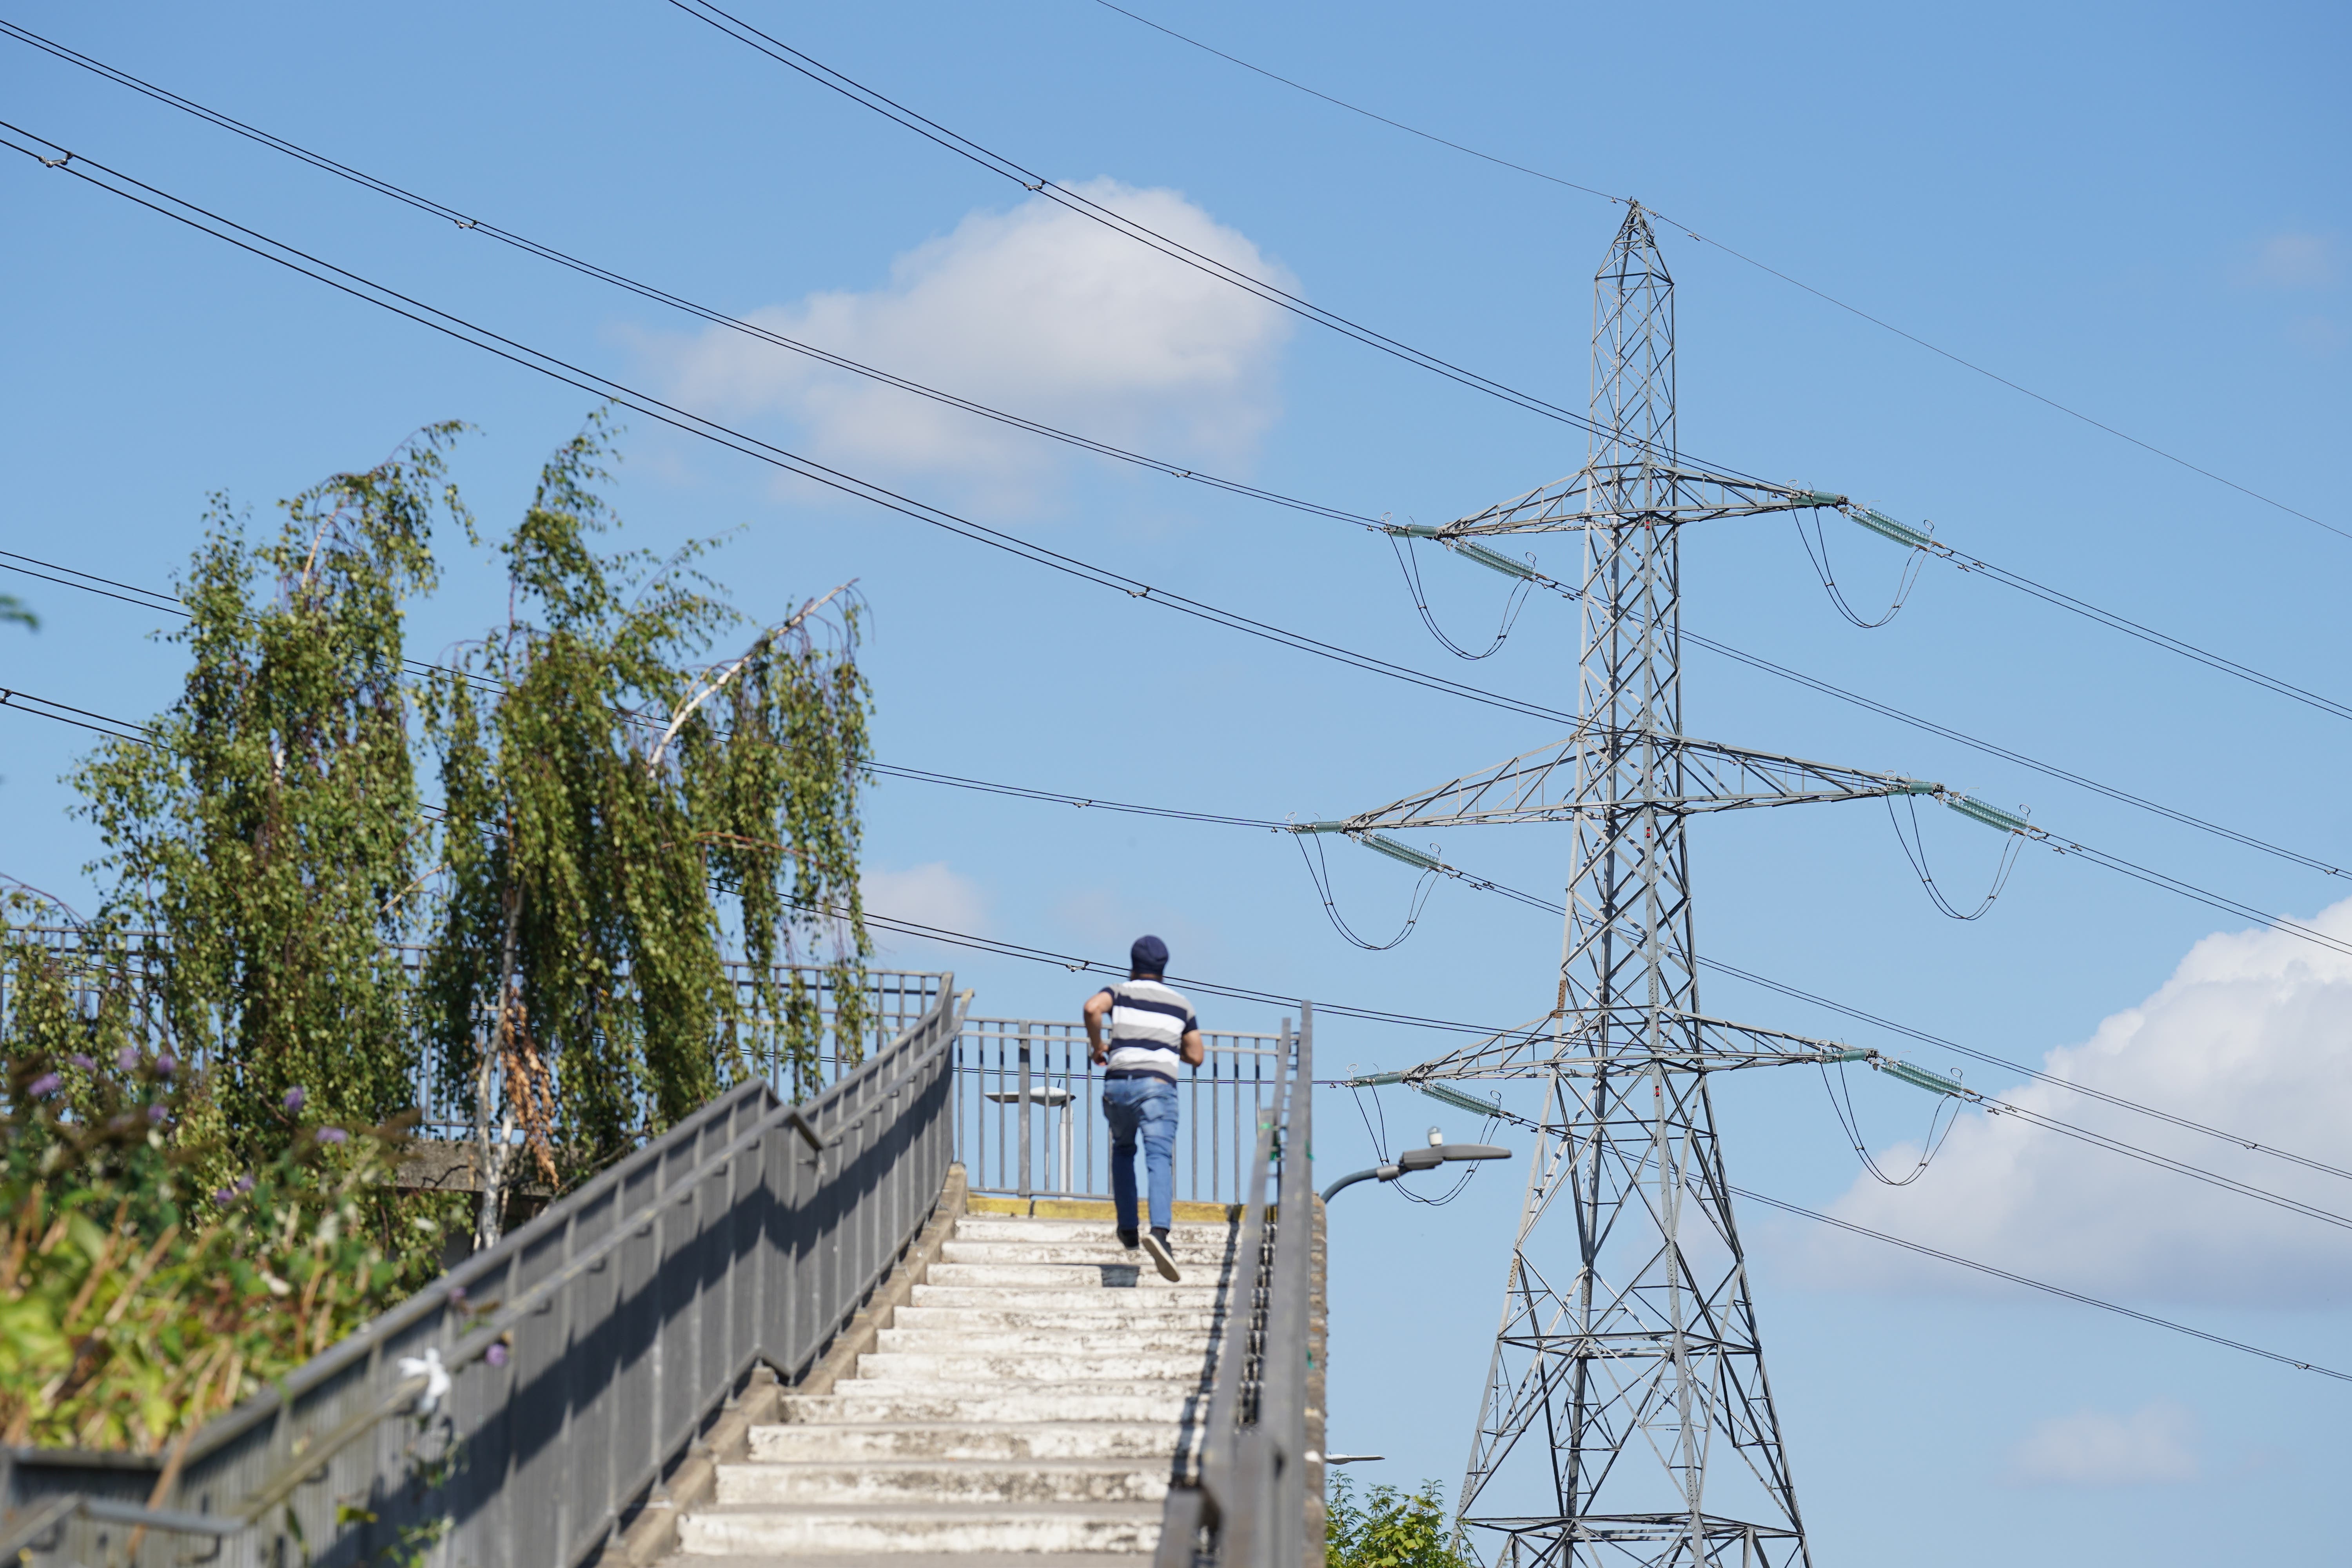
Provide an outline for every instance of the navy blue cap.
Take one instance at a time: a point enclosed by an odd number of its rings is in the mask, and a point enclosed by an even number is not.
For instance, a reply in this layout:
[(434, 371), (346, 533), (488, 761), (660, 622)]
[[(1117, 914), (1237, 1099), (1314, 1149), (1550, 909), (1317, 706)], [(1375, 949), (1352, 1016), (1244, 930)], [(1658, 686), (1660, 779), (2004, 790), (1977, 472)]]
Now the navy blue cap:
[(1167, 945), (1157, 936), (1148, 934), (1139, 938), (1132, 943), (1130, 951), (1130, 974), (1164, 975), (1169, 956)]

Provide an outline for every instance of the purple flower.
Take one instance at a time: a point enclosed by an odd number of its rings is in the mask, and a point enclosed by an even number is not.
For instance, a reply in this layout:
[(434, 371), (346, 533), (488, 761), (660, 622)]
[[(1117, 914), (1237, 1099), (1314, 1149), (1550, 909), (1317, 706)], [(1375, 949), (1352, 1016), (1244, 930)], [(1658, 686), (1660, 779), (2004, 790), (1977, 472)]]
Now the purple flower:
[(176, 1067), (175, 1059), (167, 1053), (158, 1056), (154, 1064), (155, 1069), (159, 1076), (168, 1078), (172, 1076)]
[(236, 1200), (238, 1194), (234, 1187), (225, 1187), (216, 1191), (213, 1195), (215, 1204), (225, 1206)]
[(508, 1360), (508, 1349), (502, 1342), (494, 1342), (486, 1349), (484, 1358), (487, 1363), (494, 1368), (502, 1367)]
[(346, 1142), (348, 1135), (343, 1129), (334, 1127), (320, 1128), (318, 1133), (318, 1142), (327, 1144), (340, 1144)]
[(140, 1063), (140, 1054), (134, 1047), (125, 1046), (118, 1053), (116, 1059), (119, 1069), (127, 1073), (134, 1070)]
[(146, 1110), (147, 1120), (152, 1123), (160, 1124), (167, 1119), (168, 1111), (164, 1106), (158, 1104), (150, 1104)]
[(62, 1078), (53, 1071), (43, 1075), (28, 1085), (28, 1091), (34, 1098), (47, 1098), (62, 1086)]
[(304, 1089), (298, 1086), (289, 1089), (283, 1099), (283, 1108), (289, 1114), (299, 1112), (305, 1102), (306, 1097)]
[(95, 1071), (97, 1063), (86, 1054), (76, 1053), (68, 1058), (70, 1063), (85, 1072)]
[(462, 1286), (452, 1286), (448, 1291), (447, 1300), (451, 1306), (462, 1309), (467, 1302), (467, 1293)]
[(236, 1184), (236, 1191), (241, 1194), (251, 1193), (256, 1184), (256, 1178), (249, 1173), (240, 1176)]

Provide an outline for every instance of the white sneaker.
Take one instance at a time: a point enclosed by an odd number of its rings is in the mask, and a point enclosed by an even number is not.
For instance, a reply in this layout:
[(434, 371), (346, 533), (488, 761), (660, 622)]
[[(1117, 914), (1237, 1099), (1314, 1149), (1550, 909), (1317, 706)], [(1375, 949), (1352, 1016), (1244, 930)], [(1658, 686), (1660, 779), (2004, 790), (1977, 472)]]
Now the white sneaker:
[(1141, 1238), (1142, 1248), (1150, 1257), (1161, 1277), (1171, 1283), (1181, 1282), (1181, 1275), (1167, 1245), (1155, 1232), (1146, 1232)]

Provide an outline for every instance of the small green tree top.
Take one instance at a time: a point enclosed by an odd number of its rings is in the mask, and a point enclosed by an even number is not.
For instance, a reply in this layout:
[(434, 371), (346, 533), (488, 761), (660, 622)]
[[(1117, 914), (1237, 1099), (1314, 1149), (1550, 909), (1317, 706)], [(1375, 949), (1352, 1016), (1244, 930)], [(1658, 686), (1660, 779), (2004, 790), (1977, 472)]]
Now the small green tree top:
[(1467, 1559), (1455, 1550), (1440, 1483), (1427, 1480), (1419, 1490), (1409, 1494), (1391, 1485), (1374, 1485), (1360, 1502), (1348, 1475), (1333, 1475), (1327, 1500), (1327, 1563), (1329, 1568), (1470, 1568)]

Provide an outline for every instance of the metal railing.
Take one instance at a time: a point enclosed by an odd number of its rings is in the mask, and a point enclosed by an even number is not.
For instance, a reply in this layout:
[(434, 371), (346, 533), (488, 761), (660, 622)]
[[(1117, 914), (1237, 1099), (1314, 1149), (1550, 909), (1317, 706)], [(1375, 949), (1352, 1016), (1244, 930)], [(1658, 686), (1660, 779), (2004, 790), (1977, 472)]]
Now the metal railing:
[[(868, 970), (864, 973), (864, 1027), (856, 1040), (842, 1040), (838, 1027), (839, 1002), (825, 969), (809, 965), (777, 965), (772, 974), (779, 987), (787, 988), (797, 974), (812, 1005), (824, 1047), (817, 1057), (818, 1082), (831, 1083), (926, 1016), (952, 981), (945, 973)], [(152, 932), (131, 932), (105, 958), (91, 957), (82, 931), (68, 925), (0, 925), (0, 955), (14, 945), (36, 946), (67, 963), (105, 963), (128, 970), (139, 986), (142, 1017), (153, 1046), (164, 1044), (159, 1026), (146, 1010), (169, 954), (166, 938)], [(421, 1119), (415, 1134), (431, 1140), (471, 1140), (476, 1132), (459, 1095), (443, 1083), (430, 1060), (420, 1058), (411, 1070), (411, 1083)], [(754, 1075), (764, 1078), (780, 1097), (794, 1093), (793, 1066), (768, 1045), (754, 1044), (748, 1065)], [(740, 998), (749, 1005), (758, 977), (752, 964), (730, 958), (723, 965)], [(427, 949), (404, 944), (394, 949), (412, 980), (420, 975)], [(7, 1028), (16, 999), (9, 991), (7, 967), (0, 963), (0, 1033)], [(84, 1008), (96, 1006), (94, 984), (79, 993)], [(190, 1065), (209, 1066), (199, 1052)], [(551, 1069), (561, 1075), (564, 1065), (558, 1060)]]
[(927, 1012), (884, 1049), (801, 1106), (782, 1102), (763, 1081), (742, 1084), (426, 1289), (194, 1436), (162, 1509), (143, 1507), (157, 1487), (161, 1457), (0, 1449), (0, 1560), (102, 1568), (136, 1560), (140, 1568), (356, 1568), (380, 1561), (462, 1568), (576, 1568), (602, 1548), (762, 1363), (789, 1384), (805, 1373), (916, 1237), (936, 1205), (952, 1156), (950, 1068), (965, 996), (942, 984)]
[[(1022, 1196), (1105, 1196), (1110, 1193), (1108, 1125), (1099, 1110), (1104, 1070), (1091, 1066), (1082, 1023), (1040, 1020), (967, 1019), (957, 1042), (954, 1121), (959, 1158), (973, 1192)], [(1274, 1096), (1284, 1046), (1279, 1034), (1205, 1033), (1202, 1065), (1183, 1069), (1180, 1095), (1176, 1196), (1181, 1200), (1231, 1204), (1242, 1199), (1260, 1122)]]
[(1312, 1009), (1304, 1005), (1296, 1034), (1284, 1027), (1270, 1106), (1259, 1121), (1228, 1293), (1226, 1337), (1214, 1373), (1196, 1486), (1171, 1487), (1155, 1568), (1297, 1568), (1323, 1560), (1323, 1544), (1310, 1530), (1319, 1499), (1320, 1457), (1309, 1448), (1309, 1342), (1317, 1216), (1311, 1173)]

